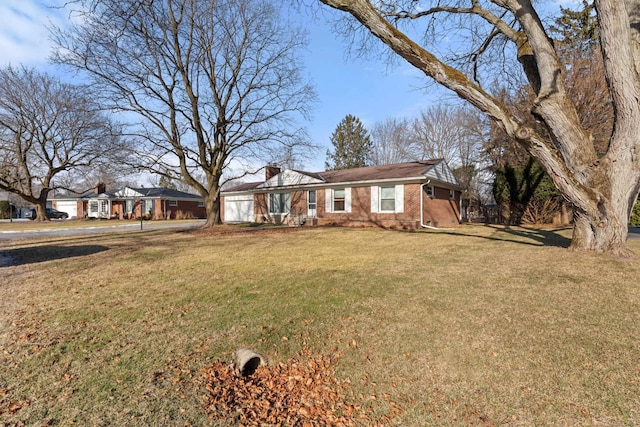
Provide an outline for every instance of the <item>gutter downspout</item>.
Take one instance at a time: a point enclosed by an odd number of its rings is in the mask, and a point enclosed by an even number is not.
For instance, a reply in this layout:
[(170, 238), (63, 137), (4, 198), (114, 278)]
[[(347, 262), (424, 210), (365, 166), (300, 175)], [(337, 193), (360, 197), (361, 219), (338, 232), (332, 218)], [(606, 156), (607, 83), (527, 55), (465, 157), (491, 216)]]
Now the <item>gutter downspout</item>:
[(420, 226), (423, 228), (431, 229), (436, 230), (454, 230), (451, 228), (440, 228), (424, 224), (424, 214), (423, 207), (424, 191), (423, 191), (425, 186), (430, 184), (431, 180), (429, 179), (424, 183), (420, 185)]
[(431, 180), (429, 178), (426, 182), (421, 184), (420, 187), (420, 226), (424, 228), (434, 228), (425, 224), (424, 223), (424, 212), (423, 208), (424, 202), (424, 187), (429, 184), (430, 184)]

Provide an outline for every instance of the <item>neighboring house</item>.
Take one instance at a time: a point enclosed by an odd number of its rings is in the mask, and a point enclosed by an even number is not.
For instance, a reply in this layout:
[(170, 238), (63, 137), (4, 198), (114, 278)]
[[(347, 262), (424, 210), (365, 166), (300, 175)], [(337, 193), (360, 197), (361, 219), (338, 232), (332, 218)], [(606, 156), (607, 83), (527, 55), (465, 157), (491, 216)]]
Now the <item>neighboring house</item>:
[(265, 181), (240, 184), (226, 189), (222, 193), (223, 221), (228, 223), (241, 222), (268, 222), (272, 223), (365, 226), (370, 225), (399, 228), (440, 227), (460, 224), (460, 204), (461, 188), (443, 159), (425, 161), (328, 171), (315, 173), (292, 170), (282, 170), (273, 166), (266, 166)]
[[(5, 215), (8, 219), (10, 214), (12, 218), (23, 218), (24, 213), (33, 206), (25, 201), (23, 199), (16, 195), (7, 191), (0, 190), (0, 219)], [(47, 201), (47, 207), (50, 207), (50, 203)], [(6, 212), (4, 211), (6, 208)]]
[(59, 196), (52, 200), (52, 208), (68, 213), (70, 218), (104, 218), (127, 219), (140, 218), (141, 215), (151, 219), (172, 219), (184, 217), (206, 218), (206, 213), (202, 197), (172, 189), (164, 188), (133, 188), (127, 187), (113, 191), (106, 191), (104, 184), (98, 184), (94, 189), (77, 196)]

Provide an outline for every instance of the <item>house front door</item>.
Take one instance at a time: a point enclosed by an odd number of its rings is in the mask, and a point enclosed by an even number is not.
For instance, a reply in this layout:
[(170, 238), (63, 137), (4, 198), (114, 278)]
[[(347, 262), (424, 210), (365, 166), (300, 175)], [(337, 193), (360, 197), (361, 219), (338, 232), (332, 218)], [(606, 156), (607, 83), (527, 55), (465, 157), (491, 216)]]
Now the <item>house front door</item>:
[(307, 217), (310, 218), (316, 218), (317, 212), (316, 191), (317, 190), (311, 190), (309, 191), (308, 192), (308, 210)]

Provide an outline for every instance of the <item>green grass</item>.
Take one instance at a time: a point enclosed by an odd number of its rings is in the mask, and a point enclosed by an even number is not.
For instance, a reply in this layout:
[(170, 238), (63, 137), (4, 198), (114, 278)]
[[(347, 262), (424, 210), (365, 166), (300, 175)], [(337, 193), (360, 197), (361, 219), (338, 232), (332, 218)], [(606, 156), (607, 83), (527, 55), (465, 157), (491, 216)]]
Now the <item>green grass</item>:
[[(274, 363), (288, 360), (307, 344), (317, 353), (341, 352), (337, 376), (350, 379), (357, 400), (384, 415), (391, 400), (404, 409), (393, 421), (398, 425), (637, 425), (640, 421), (640, 263), (566, 251), (569, 231), (512, 229), (468, 226), (452, 232), (412, 232), (334, 228), (266, 230), (224, 228), (216, 233), (164, 231), (73, 237), (6, 243), (1, 248), (14, 264), (0, 269), (0, 424), (150, 425), (210, 425), (203, 408), (199, 370), (215, 360), (229, 360), (236, 347), (247, 346), (259, 350)], [(640, 241), (631, 241), (630, 247), (640, 254)]]

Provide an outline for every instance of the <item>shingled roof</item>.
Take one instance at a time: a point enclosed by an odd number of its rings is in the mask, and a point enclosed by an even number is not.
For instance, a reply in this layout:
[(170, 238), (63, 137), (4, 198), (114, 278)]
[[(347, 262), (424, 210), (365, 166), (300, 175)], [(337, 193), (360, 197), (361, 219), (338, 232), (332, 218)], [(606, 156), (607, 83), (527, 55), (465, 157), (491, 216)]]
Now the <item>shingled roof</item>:
[(169, 199), (187, 199), (200, 200), (203, 198), (199, 195), (188, 193), (173, 189), (161, 187), (141, 188), (136, 188), (128, 187), (132, 190), (142, 195), (142, 197), (156, 198)]
[(263, 184), (263, 180), (258, 182), (254, 182), (242, 183), (234, 185), (229, 186), (229, 187), (222, 190), (224, 192), (235, 192), (246, 191), (254, 189)]
[(442, 159), (428, 160), (393, 164), (318, 172), (309, 172), (297, 170), (285, 170), (280, 173), (276, 182), (273, 177), (268, 181), (243, 183), (232, 186), (222, 191), (226, 193), (249, 192), (256, 190), (285, 186), (290, 187), (312, 185), (316, 186), (324, 184), (331, 185), (345, 183), (385, 181), (390, 180), (402, 180), (413, 179), (422, 181), (428, 178), (447, 183), (457, 187), (456, 180)]
[(326, 183), (334, 183), (364, 181), (421, 177), (431, 168), (443, 160), (433, 160), (412, 162), (348, 169), (334, 170), (317, 173)]
[(131, 198), (131, 195), (124, 196), (122, 193), (127, 189), (135, 192), (137, 197), (150, 198), (170, 199), (193, 200), (201, 201), (202, 197), (198, 195), (184, 192), (178, 190), (160, 187), (152, 187), (148, 188), (142, 187), (138, 188), (126, 187), (121, 189), (106, 191), (101, 193), (97, 193), (93, 190), (90, 190), (78, 195), (59, 196), (55, 198), (59, 200), (81, 199), (81, 200), (97, 198), (114, 199), (119, 199), (124, 197)]

